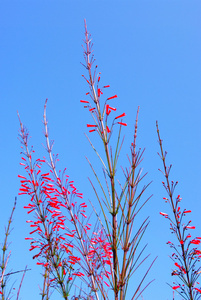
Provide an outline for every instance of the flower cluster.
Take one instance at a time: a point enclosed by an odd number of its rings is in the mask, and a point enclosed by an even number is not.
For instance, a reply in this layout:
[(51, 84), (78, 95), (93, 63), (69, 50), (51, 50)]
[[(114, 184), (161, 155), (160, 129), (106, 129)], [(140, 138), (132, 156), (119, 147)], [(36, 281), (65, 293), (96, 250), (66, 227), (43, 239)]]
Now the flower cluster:
[(100, 286), (101, 285), (103, 281), (109, 288), (110, 285), (104, 280), (103, 276), (104, 276), (110, 280), (110, 276), (109, 275), (113, 274), (109, 271), (107, 271), (106, 266), (108, 265), (111, 270), (112, 266), (112, 255), (111, 246), (110, 244), (105, 237), (104, 231), (102, 230), (101, 230), (97, 232), (99, 233), (93, 232), (93, 236), (91, 240), (89, 254), (89, 259), (91, 262), (98, 281), (100, 282)]
[[(19, 191), (19, 195), (28, 195), (30, 199), (28, 205), (24, 206), (28, 215), (33, 215), (33, 219), (26, 220), (31, 229), (30, 236), (25, 239), (30, 241), (30, 251), (37, 250), (37, 252), (32, 258), (37, 259), (37, 265), (42, 265), (49, 274), (49, 286), (59, 287), (65, 299), (68, 299), (70, 282), (76, 277), (83, 278), (87, 275), (89, 281), (86, 285), (92, 289), (95, 293), (100, 285), (100, 275), (97, 276), (97, 264), (101, 264), (103, 270), (102, 275), (106, 274), (107, 278), (109, 273), (106, 266), (108, 262), (105, 258), (109, 259), (111, 256), (106, 238), (102, 239), (102, 232), (98, 233), (94, 232), (90, 238), (91, 225), (88, 221), (86, 213), (87, 204), (82, 200), (83, 196), (77, 189), (66, 173), (66, 169), (58, 174), (56, 170), (56, 164), (58, 160), (58, 156), (53, 155), (49, 140), (46, 116), (46, 100), (44, 114), (45, 133), (47, 149), (49, 154), (50, 162), (45, 159), (37, 159), (33, 161), (34, 151), (32, 147), (29, 151), (28, 142), (29, 136), (28, 132), (21, 122), (20, 139), (22, 146), (22, 162), (20, 163), (26, 170), (27, 176), (18, 175), (21, 181), (21, 186)], [(48, 165), (49, 171), (43, 174), (43, 171)], [(93, 259), (96, 255), (97, 260)]]
[[(137, 229), (134, 225), (136, 216), (148, 199), (142, 204), (141, 197), (148, 186), (144, 186), (138, 196), (138, 186), (144, 176), (141, 177), (141, 171), (137, 170), (142, 158), (143, 151), (137, 150), (136, 146), (138, 115), (139, 109), (138, 107), (134, 133), (134, 139), (131, 145), (131, 155), (128, 157), (129, 165), (128, 169), (121, 166), (124, 174), (124, 178), (122, 183), (117, 176), (118, 162), (124, 139), (121, 140), (121, 128), (128, 125), (124, 121), (125, 113), (116, 114), (117, 109), (113, 104), (117, 99), (117, 94), (107, 97), (104, 94), (109, 85), (100, 86), (101, 78), (101, 73), (97, 71), (98, 66), (95, 63), (93, 52), (93, 44), (85, 22), (85, 45), (83, 46), (85, 63), (83, 65), (87, 71), (87, 77), (83, 76), (87, 83), (89, 90), (86, 94), (87, 98), (80, 101), (90, 113), (94, 122), (86, 124), (90, 133), (97, 132), (100, 138), (101, 144), (103, 147), (103, 157), (99, 154), (100, 149), (96, 149), (90, 139), (87, 137), (92, 147), (102, 164), (103, 168), (104, 180), (102, 180), (88, 159), (89, 164), (96, 178), (102, 194), (101, 196), (90, 179), (90, 181), (100, 206), (104, 220), (106, 235), (108, 239), (112, 255), (112, 262), (111, 279), (110, 284), (114, 293), (114, 299), (125, 299), (128, 288), (128, 282), (130, 278), (146, 258), (139, 262), (138, 260), (144, 250), (137, 254), (137, 248), (142, 237), (148, 225), (147, 218)], [(141, 286), (150, 269), (150, 267), (136, 289), (131, 285), (133, 299), (139, 297), (142, 292)], [(119, 134), (112, 138), (115, 144), (111, 145), (111, 138), (115, 128), (118, 128)], [(98, 257), (95, 255), (92, 260), (98, 261)], [(102, 278), (100, 270), (97, 278)]]
[[(31, 227), (30, 236), (25, 239), (30, 240), (30, 251), (37, 250), (37, 254), (32, 257), (37, 259), (37, 264), (42, 266), (49, 270), (51, 275), (50, 282), (59, 282), (63, 289), (64, 287), (64, 280), (71, 281), (74, 274), (78, 276), (79, 272), (71, 273), (75, 268), (75, 263), (79, 263), (80, 258), (72, 254), (73, 248), (72, 240), (74, 236), (70, 228), (66, 226), (67, 219), (62, 210), (63, 209), (71, 210), (70, 205), (73, 207), (73, 201), (75, 198), (82, 198), (82, 194), (77, 191), (72, 181), (69, 181), (68, 175), (63, 174), (62, 178), (53, 179), (53, 171), (51, 170), (47, 173), (43, 173), (41, 171), (44, 167), (45, 160), (37, 159), (34, 163), (32, 158), (33, 150), (29, 151), (27, 143), (28, 137), (28, 133), (21, 123), (21, 134), (20, 132), (21, 141), (24, 147), (23, 152), (22, 161), (20, 164), (24, 166), (27, 173), (27, 177), (18, 175), (21, 181), (21, 185), (19, 195), (27, 194), (30, 198), (28, 205), (24, 206), (28, 215), (33, 214), (33, 220), (27, 220), (27, 222)], [(83, 213), (82, 202), (80, 205), (80, 212)]]
[(123, 113), (113, 118), (113, 122), (109, 126), (108, 119), (109, 116), (112, 111), (116, 111), (116, 107), (113, 107), (109, 104), (110, 100), (117, 98), (117, 95), (112, 95), (114, 96), (107, 97), (103, 105), (100, 101), (105, 89), (110, 87), (110, 85), (106, 85), (101, 88), (99, 86), (101, 77), (100, 76), (101, 72), (97, 73), (97, 64), (92, 72), (93, 65), (95, 61), (92, 51), (93, 44), (91, 40), (91, 37), (87, 30), (86, 23), (85, 24), (85, 43), (86, 47), (83, 47), (84, 51), (85, 64), (82, 65), (88, 70), (89, 77), (88, 79), (83, 75), (82, 75), (86, 81), (89, 87), (90, 92), (85, 93), (87, 94), (85, 95), (91, 98), (88, 100), (80, 100), (80, 102), (84, 104), (84, 108), (87, 108), (91, 114), (95, 124), (87, 124), (90, 133), (96, 131), (98, 132), (101, 138), (107, 142), (109, 142), (112, 133), (113, 127), (116, 123), (123, 126), (128, 126), (122, 119), (127, 114)]
[[(180, 205), (180, 201), (183, 199), (178, 195), (175, 200), (174, 204), (173, 211), (174, 218), (172, 218), (166, 213), (161, 212), (159, 213), (170, 221), (170, 229), (172, 233), (177, 237), (178, 245), (168, 240), (167, 244), (174, 250), (171, 257), (174, 262), (175, 270), (172, 271), (172, 276), (178, 276), (184, 284), (177, 284), (172, 286), (173, 290), (177, 290), (183, 294), (187, 294), (185, 282), (186, 283), (190, 282), (191, 285), (192, 295), (197, 294), (201, 294), (201, 289), (196, 287), (199, 285), (198, 279), (200, 272), (201, 268), (196, 265), (200, 261), (201, 255), (201, 251), (197, 247), (201, 242), (201, 237), (192, 238), (191, 234), (191, 230), (195, 230), (195, 226), (191, 226), (191, 219), (185, 224), (183, 219), (186, 215), (191, 213), (191, 210), (186, 210), (185, 208), (182, 212)], [(165, 197), (164, 200), (171, 205), (171, 200)], [(165, 183), (162, 184), (165, 185)]]

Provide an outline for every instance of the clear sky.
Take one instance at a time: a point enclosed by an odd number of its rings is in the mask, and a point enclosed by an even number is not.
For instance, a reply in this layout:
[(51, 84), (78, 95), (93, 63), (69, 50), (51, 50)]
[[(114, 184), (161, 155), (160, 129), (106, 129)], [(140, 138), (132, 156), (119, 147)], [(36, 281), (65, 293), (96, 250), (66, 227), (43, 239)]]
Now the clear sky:
[[(146, 149), (142, 165), (144, 172), (148, 172), (145, 182), (153, 181), (146, 196), (153, 195), (143, 212), (143, 216), (150, 216), (150, 224), (143, 242), (148, 243), (147, 252), (151, 254), (149, 262), (159, 256), (151, 271), (148, 280), (156, 279), (144, 294), (144, 300), (172, 300), (172, 291), (166, 282), (172, 283), (171, 271), (174, 265), (169, 257), (171, 251), (165, 243), (171, 238), (168, 221), (160, 216), (159, 211), (169, 211), (162, 199), (166, 195), (161, 183), (163, 176), (158, 170), (162, 164), (157, 154), (159, 150), (155, 125), (158, 119), (161, 135), (164, 141), (164, 146), (168, 152), (168, 161), (173, 164), (172, 178), (179, 181), (177, 192), (183, 197), (183, 208), (192, 209), (192, 222), (196, 227), (195, 234), (200, 236), (201, 228), (200, 222), (201, 200), (200, 192), (201, 180), (201, 128), (200, 124), (201, 106), (201, 2), (192, 0), (154, 0), (128, 1), (94, 0), (56, 1), (36, 0), (18, 1), (0, 0), (0, 162), (1, 170), (0, 174), (1, 204), (0, 216), (1, 224), (0, 238), (3, 239), (4, 228), (19, 188), (18, 174), (24, 173), (20, 165), (20, 145), (17, 138), (19, 126), (17, 111), (28, 128), (32, 137), (32, 143), (39, 156), (44, 156), (43, 143), (44, 143), (42, 117), (45, 98), (49, 99), (47, 109), (51, 138), (55, 140), (55, 152), (60, 154), (60, 167), (67, 167), (68, 173), (78, 189), (83, 192), (86, 200), (96, 201), (87, 178), (95, 180), (84, 156), (88, 156), (95, 165), (97, 160), (84, 134), (87, 130), (86, 124), (91, 119), (79, 102), (87, 91), (87, 86), (81, 75), (85, 72), (81, 64), (83, 57), (81, 45), (84, 37), (84, 19), (85, 17), (94, 42), (94, 53), (101, 73), (103, 86), (109, 83), (111, 95), (117, 94), (116, 106), (119, 112), (125, 112), (128, 125), (123, 131), (126, 137), (122, 155), (126, 159), (133, 133), (133, 126), (138, 105), (140, 105), (138, 146)], [(21, 299), (40, 299), (38, 287), (40, 283), (40, 269), (35, 264), (29, 251), (29, 243), (24, 240), (30, 230), (26, 223), (27, 215), (23, 208), (26, 203), (26, 197), (18, 197), (12, 232), (10, 237), (12, 254), (9, 267), (16, 271), (28, 265), (32, 270), (27, 273), (21, 292)], [(51, 299), (61, 299), (55, 294)], [(93, 135), (94, 144), (97, 138)], [(19, 283), (17, 277), (16, 288)]]

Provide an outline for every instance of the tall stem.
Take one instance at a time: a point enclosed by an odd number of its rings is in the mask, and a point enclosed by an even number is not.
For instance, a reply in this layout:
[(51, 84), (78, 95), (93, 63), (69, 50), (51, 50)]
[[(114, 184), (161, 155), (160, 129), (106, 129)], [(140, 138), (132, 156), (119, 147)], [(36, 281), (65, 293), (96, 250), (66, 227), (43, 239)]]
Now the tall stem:
[(100, 129), (102, 133), (103, 139), (104, 148), (106, 156), (109, 172), (112, 200), (112, 238), (113, 242), (112, 246), (113, 258), (113, 266), (114, 284), (114, 288), (115, 300), (118, 300), (119, 287), (118, 286), (118, 273), (117, 275), (118, 269), (118, 265), (117, 244), (117, 216), (116, 207), (115, 186), (115, 181), (114, 179), (115, 175), (115, 171), (112, 167), (111, 158), (109, 152), (109, 150), (107, 136), (102, 116), (98, 97), (97, 96), (92, 75), (90, 59), (89, 39), (86, 25), (86, 21), (85, 24), (85, 33), (87, 52), (86, 51), (87, 59), (87, 67), (89, 75), (89, 84), (90, 84), (93, 97), (95, 103), (97, 108), (98, 116), (100, 124)]
[[(180, 223), (177, 217), (177, 214), (176, 209), (174, 204), (173, 195), (171, 190), (171, 186), (169, 180), (169, 174), (166, 163), (165, 158), (165, 157), (162, 145), (162, 139), (161, 141), (158, 125), (158, 123), (156, 123), (157, 131), (159, 142), (161, 154), (161, 157), (163, 162), (164, 172), (166, 180), (167, 188), (168, 192), (171, 202), (171, 204), (174, 216), (176, 222), (177, 232), (179, 236), (179, 239), (181, 242), (182, 238), (182, 237), (180, 229)], [(193, 293), (191, 281), (189, 275), (189, 269), (187, 265), (186, 255), (185, 253), (184, 244), (181, 244), (182, 254), (182, 256), (185, 268), (187, 280), (187, 284), (189, 292), (190, 300), (193, 300)]]

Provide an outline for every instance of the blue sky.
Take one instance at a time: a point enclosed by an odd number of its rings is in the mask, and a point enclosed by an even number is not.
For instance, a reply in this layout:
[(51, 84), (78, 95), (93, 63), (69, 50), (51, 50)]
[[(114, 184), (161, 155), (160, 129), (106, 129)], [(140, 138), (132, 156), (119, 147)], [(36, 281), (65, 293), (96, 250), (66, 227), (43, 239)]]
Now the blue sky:
[[(119, 112), (125, 112), (128, 125), (124, 130), (125, 140), (121, 163), (125, 162), (133, 132), (133, 126), (138, 105), (140, 105), (138, 146), (146, 149), (142, 165), (144, 172), (148, 172), (145, 182), (153, 181), (146, 195), (154, 194), (144, 210), (143, 216), (150, 216), (150, 224), (144, 242), (148, 242), (147, 253), (151, 253), (150, 261), (159, 256), (149, 276), (149, 280), (156, 279), (144, 294), (144, 299), (168, 300), (172, 299), (172, 292), (166, 282), (172, 283), (171, 271), (173, 266), (169, 256), (171, 252), (166, 243), (171, 237), (168, 222), (159, 215), (159, 211), (169, 211), (162, 199), (165, 195), (161, 182), (163, 178), (158, 170), (162, 164), (157, 154), (159, 150), (155, 125), (157, 119), (165, 148), (168, 152), (168, 161), (173, 164), (172, 179), (180, 181), (177, 191), (183, 197), (183, 208), (192, 209), (192, 219), (196, 229), (195, 234), (200, 235), (201, 228), (200, 224), (201, 148), (200, 104), (201, 94), (200, 84), (201, 80), (201, 1), (146, 0), (138, 1), (80, 1), (40, 1), (0, 1), (0, 30), (1, 34), (0, 61), (0, 167), (1, 208), (0, 213), (2, 242), (4, 229), (13, 204), (14, 197), (18, 194), (19, 182), (17, 175), (24, 172), (19, 166), (20, 158), (20, 145), (17, 138), (19, 126), (17, 111), (28, 128), (32, 137), (31, 142), (40, 157), (45, 153), (42, 144), (44, 142), (42, 121), (45, 98), (49, 99), (47, 108), (51, 139), (55, 139), (55, 152), (60, 154), (60, 167), (67, 167), (68, 173), (86, 199), (96, 201), (87, 178), (95, 179), (84, 156), (88, 156), (95, 165), (97, 160), (84, 134), (87, 130), (86, 124), (91, 119), (79, 102), (87, 91), (87, 86), (81, 75), (85, 72), (81, 64), (83, 57), (81, 45), (84, 34), (84, 19), (85, 17), (94, 42), (94, 53), (101, 73), (103, 86), (109, 83), (111, 95), (118, 94), (115, 104)], [(30, 232), (26, 222), (27, 215), (23, 208), (26, 203), (26, 197), (18, 197), (12, 232), (10, 236), (12, 255), (9, 267), (18, 270), (27, 265), (33, 270), (26, 275), (21, 292), (21, 299), (40, 299), (38, 287), (40, 271), (28, 250), (30, 245), (23, 239)], [(93, 135), (94, 143), (97, 137)]]

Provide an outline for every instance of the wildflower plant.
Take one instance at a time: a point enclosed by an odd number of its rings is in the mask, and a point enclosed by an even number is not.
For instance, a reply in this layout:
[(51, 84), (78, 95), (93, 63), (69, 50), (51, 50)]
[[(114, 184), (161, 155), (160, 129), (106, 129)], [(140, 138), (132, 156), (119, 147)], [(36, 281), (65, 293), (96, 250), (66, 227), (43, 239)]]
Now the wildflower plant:
[[(87, 279), (87, 285), (90, 289), (89, 294), (95, 294), (94, 298), (99, 299), (97, 292), (101, 287), (100, 278), (94, 265), (94, 256), (98, 257), (98, 262), (102, 262), (101, 263), (107, 276), (105, 265), (110, 259), (110, 248), (107, 243), (103, 243), (104, 239), (102, 232), (87, 233), (91, 230), (91, 224), (83, 220), (87, 219), (85, 212), (87, 205), (82, 200), (83, 196), (76, 188), (73, 181), (70, 181), (65, 169), (57, 174), (56, 165), (59, 157), (52, 154), (52, 149), (53, 143), (49, 141), (46, 113), (46, 104), (45, 102), (44, 117), (45, 132), (47, 151), (49, 155), (49, 162), (45, 159), (39, 159), (33, 160), (33, 156), (34, 152), (33, 148), (29, 149), (28, 144), (29, 134), (20, 119), (21, 128), (20, 133), (20, 138), (22, 145), (22, 160), (21, 164), (27, 172), (27, 176), (18, 175), (21, 181), (20, 195), (24, 194), (30, 196), (30, 203), (24, 207), (27, 211), (28, 215), (33, 214), (33, 220), (27, 220), (31, 228), (30, 237), (25, 238), (30, 241), (30, 251), (35, 250), (39, 251), (32, 257), (37, 260), (37, 265), (41, 265), (45, 269), (44, 284), (42, 295), (42, 299), (49, 299), (48, 293), (50, 288), (56, 289), (60, 292), (64, 299), (69, 299), (70, 290), (76, 277), (82, 278), (85, 283)], [(44, 164), (48, 165), (49, 169), (49, 173), (43, 173)], [(100, 247), (96, 248), (99, 242)], [(88, 277), (85, 280), (84, 276)]]
[[(134, 138), (130, 148), (130, 157), (128, 156), (129, 167), (123, 169), (124, 183), (119, 182), (116, 176), (119, 156), (122, 147), (121, 134), (122, 127), (128, 126), (124, 120), (125, 112), (115, 116), (116, 108), (112, 106), (111, 102), (117, 99), (117, 95), (110, 96), (103, 100), (103, 91), (110, 85), (100, 86), (100, 73), (97, 73), (97, 66), (93, 66), (95, 61), (92, 52), (92, 43), (85, 23), (85, 45), (84, 49), (85, 67), (88, 72), (88, 77), (83, 76), (87, 82), (89, 90), (86, 94), (91, 99), (79, 101), (90, 111), (94, 124), (86, 123), (90, 133), (97, 133), (102, 142), (105, 158), (101, 157), (89, 139), (90, 143), (103, 165), (103, 171), (105, 182), (104, 186), (90, 162), (89, 163), (98, 181), (103, 197), (99, 193), (92, 182), (92, 186), (101, 208), (103, 219), (94, 208), (97, 219), (97, 223), (93, 229), (86, 212), (87, 204), (83, 200), (83, 195), (78, 191), (73, 182), (66, 173), (66, 169), (57, 172), (58, 155), (53, 154), (53, 141), (49, 140), (48, 124), (46, 113), (47, 99), (44, 108), (44, 128), (48, 158), (35, 158), (34, 148), (29, 146), (29, 133), (19, 118), (20, 124), (20, 132), (19, 137), (22, 147), (22, 160), (20, 164), (24, 167), (27, 176), (19, 175), (21, 183), (19, 194), (29, 196), (29, 203), (24, 206), (29, 217), (27, 221), (31, 229), (30, 234), (26, 239), (30, 241), (30, 251), (35, 253), (33, 257), (43, 269), (43, 286), (41, 290), (42, 299), (49, 299), (53, 290), (57, 289), (64, 299), (70, 299), (72, 286), (76, 286), (75, 279), (80, 278), (85, 286), (84, 289), (80, 287), (79, 296), (72, 296), (87, 299), (111, 299), (107, 291), (112, 292), (114, 299), (125, 299), (131, 278), (148, 256), (142, 256), (146, 246), (138, 251), (139, 245), (148, 225), (148, 217), (140, 224), (133, 226), (136, 222), (136, 217), (148, 200), (142, 201), (141, 199), (148, 185), (139, 188), (141, 181), (145, 175), (141, 175), (142, 169), (138, 169), (142, 159), (143, 151), (137, 150), (136, 145), (138, 117), (139, 108), (137, 114), (134, 132)], [(151, 266), (150, 265), (134, 291), (132, 283), (133, 299), (138, 299), (147, 285), (142, 286)], [(111, 138), (115, 129), (119, 131), (114, 152), (111, 142)]]
[[(105, 157), (101, 157), (98, 151), (88, 137), (88, 139), (92, 147), (96, 153), (102, 164), (105, 184), (99, 178), (97, 172), (89, 162), (103, 195), (103, 199), (100, 195), (92, 182), (91, 183), (101, 208), (104, 220), (108, 238), (112, 248), (113, 258), (112, 281), (112, 289), (114, 292), (114, 299), (126, 299), (126, 295), (130, 278), (145, 259), (144, 257), (140, 262), (140, 257), (145, 249), (143, 248), (137, 256), (136, 252), (141, 239), (148, 225), (148, 217), (134, 231), (134, 223), (138, 214), (148, 200), (142, 201), (141, 198), (149, 184), (144, 186), (141, 190), (139, 188), (141, 181), (145, 175), (141, 176), (141, 169), (138, 169), (144, 151), (137, 150), (136, 146), (138, 119), (139, 108), (138, 107), (134, 133), (134, 138), (130, 148), (130, 157), (128, 155), (129, 167), (124, 169), (122, 168), (125, 179), (124, 183), (118, 182), (117, 173), (118, 162), (123, 142), (121, 139), (121, 129), (127, 125), (124, 120), (126, 114), (122, 113), (115, 115), (116, 109), (112, 103), (116, 100), (117, 95), (108, 96), (105, 100), (104, 95), (105, 89), (111, 87), (108, 85), (100, 86), (101, 75), (97, 72), (98, 67), (95, 63), (93, 52), (93, 44), (85, 22), (84, 58), (85, 62), (84, 66), (88, 73), (88, 76), (82, 75), (87, 82), (89, 90), (86, 94), (89, 100), (81, 100), (80, 102), (84, 104), (84, 108), (88, 109), (93, 119), (93, 124), (86, 123), (90, 133), (97, 133), (102, 143)], [(119, 132), (114, 151), (111, 143), (111, 138), (116, 127), (119, 126)], [(141, 286), (147, 273), (138, 285), (133, 294), (132, 299), (137, 299), (141, 293)]]
[(174, 263), (174, 269), (171, 274), (175, 279), (172, 286), (173, 290), (178, 292), (181, 295), (182, 299), (191, 300), (201, 299), (201, 286), (198, 280), (201, 272), (200, 261), (201, 256), (201, 252), (197, 247), (201, 242), (201, 237), (196, 237), (192, 238), (192, 233), (195, 228), (191, 223), (192, 221), (187, 218), (191, 212), (191, 210), (181, 208), (181, 201), (182, 199), (180, 195), (174, 196), (175, 192), (178, 182), (174, 182), (170, 180), (170, 175), (171, 165), (167, 167), (166, 158), (167, 152), (164, 152), (162, 142), (159, 131), (158, 122), (156, 125), (157, 127), (158, 139), (160, 147), (160, 153), (159, 155), (162, 160), (163, 164), (163, 171), (160, 170), (165, 177), (165, 182), (162, 183), (168, 195), (168, 196), (163, 198), (165, 202), (169, 204), (171, 209), (172, 215), (162, 212), (159, 213), (169, 220), (171, 233), (173, 233), (175, 237), (176, 242), (168, 241), (167, 243), (173, 251), (171, 258)]
[[(99, 204), (100, 214), (94, 201), (89, 200), (93, 208), (96, 219), (95, 225), (92, 226), (91, 215), (88, 216), (88, 206), (81, 192), (77, 189), (67, 173), (66, 168), (58, 171), (58, 156), (53, 153), (54, 142), (50, 140), (47, 116), (47, 100), (45, 101), (43, 118), (47, 157), (42, 158), (37, 155), (29, 140), (29, 133), (19, 117), (20, 127), (19, 136), (22, 150), (20, 163), (26, 174), (18, 175), (21, 183), (19, 195), (26, 195), (28, 200), (24, 207), (27, 211), (30, 233), (26, 238), (30, 243), (30, 250), (38, 266), (42, 268), (43, 283), (40, 292), (42, 300), (49, 300), (52, 294), (56, 290), (60, 293), (63, 299), (85, 299), (124, 300), (128, 299), (128, 290), (132, 300), (136, 300), (142, 297), (144, 290), (150, 283), (145, 281), (148, 273), (154, 262), (147, 267), (141, 278), (137, 275), (138, 270), (145, 262), (149, 255), (145, 254), (146, 245), (140, 246), (149, 223), (149, 217), (144, 217), (140, 223), (138, 217), (150, 197), (144, 199), (144, 195), (149, 185), (141, 183), (145, 176), (142, 172), (140, 165), (143, 159), (144, 150), (137, 149), (137, 137), (139, 108), (138, 106), (134, 129), (133, 140), (130, 144), (130, 153), (127, 157), (128, 166), (121, 166), (119, 162), (123, 145), (122, 131), (127, 127), (125, 112), (117, 113), (116, 103), (118, 96), (108, 94), (110, 85), (101, 85), (101, 75), (95, 62), (93, 51), (93, 44), (85, 21), (84, 60), (83, 65), (86, 71), (86, 75), (82, 75), (86, 82), (88, 89), (84, 97), (80, 102), (89, 113), (92, 119), (85, 121), (88, 132), (87, 138), (101, 163), (101, 172), (93, 166), (87, 157), (88, 162), (97, 181), (97, 185), (90, 179), (91, 186)], [(166, 164), (166, 155), (163, 151), (162, 142), (157, 125), (158, 136), (164, 170), (165, 181), (163, 184), (169, 196), (163, 199), (170, 204), (173, 215), (159, 213), (170, 221), (170, 230), (176, 237), (176, 243), (168, 242), (173, 252), (174, 269), (171, 274), (176, 278), (172, 286), (173, 292), (178, 292), (185, 300), (196, 300), (201, 298), (201, 288), (198, 280), (201, 270), (199, 264), (201, 252), (197, 247), (201, 241), (200, 237), (192, 238), (190, 233), (195, 227), (191, 225), (191, 221), (185, 221), (191, 210), (182, 210), (180, 205), (181, 199), (180, 194), (174, 199), (174, 194), (177, 183), (171, 182), (169, 178), (170, 168)], [(94, 144), (93, 139), (100, 140), (98, 150)], [(2, 267), (2, 275), (6, 264), (4, 260)], [(4, 282), (2, 278), (1, 285), (3, 294)], [(119, 169), (123, 171), (119, 177)]]

